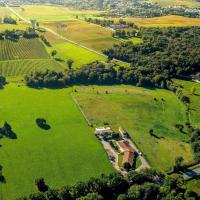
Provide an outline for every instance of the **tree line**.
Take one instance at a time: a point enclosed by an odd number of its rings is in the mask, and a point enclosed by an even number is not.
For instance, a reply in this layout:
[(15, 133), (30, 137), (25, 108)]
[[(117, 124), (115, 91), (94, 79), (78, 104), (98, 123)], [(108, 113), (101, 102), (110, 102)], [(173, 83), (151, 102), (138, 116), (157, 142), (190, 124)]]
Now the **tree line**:
[[(184, 94), (182, 90), (183, 90), (182, 86), (177, 84), (172, 81), (168, 81), (167, 84), (167, 88), (176, 94), (179, 99), (185, 104), (186, 108), (186, 120), (185, 126), (187, 131), (190, 136), (190, 144), (191, 144), (195, 159), (198, 162), (200, 162), (200, 129), (196, 127), (193, 126), (190, 121), (190, 111), (191, 113), (190, 105), (191, 101), (189, 97)], [(184, 128), (183, 124), (181, 127), (179, 124), (180, 131)]]
[(122, 67), (116, 66), (112, 63), (105, 63), (97, 61), (86, 65), (78, 69), (70, 68), (63, 72), (59, 72), (51, 71), (47, 70), (43, 72), (35, 72), (25, 76), (25, 80), (26, 84), (30, 87), (46, 87), (50, 88), (57, 87), (66, 87), (72, 85), (79, 84), (86, 85), (90, 84), (103, 85), (124, 84), (128, 84), (140, 86), (151, 87), (157, 87), (166, 88), (166, 82), (169, 78), (168, 74), (161, 74), (157, 73), (152, 70), (147, 71), (150, 73), (144, 73), (143, 68), (127, 67)]
[(15, 24), (16, 26), (17, 22), (17, 21), (11, 17), (4, 17), (3, 22), (3, 23), (8, 24)]
[(128, 177), (124, 177), (119, 173), (114, 173), (107, 175), (103, 174), (98, 178), (91, 178), (87, 181), (79, 182), (74, 185), (70, 186), (65, 186), (59, 189), (51, 189), (45, 182), (43, 178), (40, 178), (35, 181), (36, 186), (40, 192), (32, 194), (27, 197), (18, 198), (18, 200), (170, 200), (198, 200), (198, 195), (194, 192), (187, 189), (185, 185), (184, 181), (182, 177), (178, 175), (168, 176), (153, 169), (140, 172), (130, 171), (127, 176)]
[(24, 31), (25, 30), (6, 30), (2, 32), (0, 32), (0, 40), (3, 40), (8, 39), (16, 42), (19, 41), (20, 38), (23, 37), (27, 39), (30, 39), (39, 37), (37, 33), (36, 33), (34, 29), (30, 28), (28, 28), (28, 29)]
[(139, 44), (133, 44), (131, 41), (119, 44), (115, 44), (113, 47), (103, 51), (107, 56), (111, 59), (115, 58), (120, 60), (132, 63), (131, 65), (138, 70), (141, 69), (140, 72), (144, 75), (148, 76), (153, 73), (158, 74), (165, 76), (167, 75), (171, 77), (178, 77), (182, 75), (190, 75), (200, 71), (200, 27), (176, 27), (172, 28), (141, 28), (139, 31), (139, 36), (142, 38), (143, 42)]

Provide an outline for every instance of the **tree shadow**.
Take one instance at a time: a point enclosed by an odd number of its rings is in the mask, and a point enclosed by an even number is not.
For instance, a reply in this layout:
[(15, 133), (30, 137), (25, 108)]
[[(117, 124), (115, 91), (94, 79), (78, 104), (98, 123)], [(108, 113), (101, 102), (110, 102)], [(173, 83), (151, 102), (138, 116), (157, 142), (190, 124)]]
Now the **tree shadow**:
[(52, 127), (48, 124), (47, 124), (46, 120), (41, 118), (37, 118), (36, 121), (37, 124), (41, 129), (48, 130)]

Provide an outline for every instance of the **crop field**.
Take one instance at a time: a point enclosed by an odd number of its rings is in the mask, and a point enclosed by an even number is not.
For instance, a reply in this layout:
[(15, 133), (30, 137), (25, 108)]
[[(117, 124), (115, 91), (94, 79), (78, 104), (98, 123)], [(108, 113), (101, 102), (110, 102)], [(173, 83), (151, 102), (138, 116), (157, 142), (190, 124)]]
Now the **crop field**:
[(67, 38), (77, 42), (85, 46), (93, 49), (99, 51), (109, 48), (113, 46), (113, 44), (117, 44), (121, 42), (119, 40), (112, 37), (112, 31), (97, 25), (78, 20), (68, 20), (70, 21), (62, 22), (56, 22), (44, 23), (44, 27), (45, 26), (52, 29)]
[(200, 19), (198, 18), (189, 18), (181, 16), (176, 16), (172, 15), (170, 16), (166, 16), (150, 18), (125, 18), (126, 21), (133, 22), (138, 26), (141, 27), (168, 27), (175, 26), (173, 27), (191, 26), (200, 26)]
[(26, 18), (28, 19), (32, 19), (33, 18), (39, 21), (61, 21), (73, 19), (76, 19), (76, 16), (79, 16), (81, 18), (89, 17), (92, 16), (97, 15), (103, 12), (103, 11), (90, 10), (86, 11), (82, 10), (77, 10), (68, 8), (61, 6), (57, 6), (39, 5), (25, 5), (19, 8), (16, 8), (16, 11)]
[(45, 49), (43, 44), (38, 40), (40, 39), (27, 39), (21, 38), (18, 42), (14, 42), (10, 40), (0, 40), (0, 60), (6, 60), (25, 59), (40, 59), (49, 58), (49, 56)]
[[(183, 93), (190, 98), (191, 103), (190, 106), (191, 109), (190, 118), (192, 125), (196, 126), (196, 127), (200, 128), (200, 105), (199, 101), (200, 91), (200, 84), (198, 83), (188, 81), (176, 80), (176, 81), (179, 85), (183, 86)], [(195, 90), (194, 94), (192, 94), (192, 88), (195, 88)]]
[(11, 15), (10, 11), (6, 8), (4, 7), (0, 7), (0, 17), (8, 16)]
[(14, 77), (22, 77), (32, 72), (39, 71), (43, 71), (47, 69), (52, 70), (59, 71), (63, 71), (64, 69), (64, 67), (54, 60), (50, 59), (28, 59), (24, 60), (18, 60), (4, 61), (0, 61), (0, 75), (7, 77), (13, 76)]
[[(0, 123), (1, 125), (6, 121), (11, 124), (13, 131), (17, 134), (17, 139), (0, 139), (1, 146), (0, 151), (1, 164), (3, 167), (3, 172), (6, 179), (6, 184), (0, 184), (0, 199), (7, 200), (13, 200), (22, 195), (29, 194), (32, 192), (36, 192), (36, 188), (34, 182), (36, 178), (43, 177), (48, 185), (52, 188), (58, 188), (67, 184), (72, 184), (78, 181), (85, 180), (92, 176), (98, 176), (102, 173), (108, 173), (114, 171), (107, 158), (106, 154), (94, 135), (93, 130), (89, 128), (78, 108), (71, 98), (70, 94), (71, 88), (67, 89), (51, 90), (47, 89), (39, 90), (27, 88), (26, 86), (12, 83), (8, 85), (0, 91), (1, 109)], [(49, 131), (40, 129), (35, 122), (36, 118), (45, 118), (51, 127)]]
[(20, 23), (16, 25), (12, 24), (0, 24), (0, 31), (10, 30), (14, 30), (12, 29), (17, 30), (26, 30), (29, 26), (27, 24), (23, 23)]
[[(123, 126), (130, 134), (133, 140), (146, 157), (151, 165), (155, 168), (162, 170), (167, 170), (174, 165), (175, 156), (183, 156), (186, 163), (193, 161), (193, 156), (190, 144), (185, 142), (190, 138), (187, 134), (180, 133), (175, 127), (175, 124), (185, 124), (185, 107), (177, 98), (173, 93), (165, 90), (149, 90), (147, 89), (129, 86), (106, 86), (104, 87), (77, 87), (77, 93), (74, 94), (84, 112), (94, 127), (98, 126), (102, 126), (107, 123), (116, 130), (117, 130), (119, 126)], [(150, 135), (148, 131), (153, 129), (155, 134), (160, 138), (158, 139)]]
[(162, 6), (183, 6), (192, 7), (196, 7), (200, 6), (200, 3), (195, 0), (166, 0), (168, 1), (164, 0), (147, 0), (150, 2), (157, 3), (161, 5)]

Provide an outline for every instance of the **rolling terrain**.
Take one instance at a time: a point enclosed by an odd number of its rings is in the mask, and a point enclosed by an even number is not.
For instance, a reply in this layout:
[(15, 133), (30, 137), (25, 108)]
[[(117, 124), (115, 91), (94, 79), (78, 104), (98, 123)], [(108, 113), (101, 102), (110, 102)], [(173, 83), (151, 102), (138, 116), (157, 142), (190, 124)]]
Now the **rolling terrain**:
[[(60, 187), (67, 184), (72, 184), (78, 181), (85, 180), (92, 176), (98, 176), (102, 173), (107, 173), (113, 171), (111, 164), (109, 162), (103, 149), (95, 137), (92, 130), (88, 126), (76, 105), (73, 101), (70, 95), (71, 89), (53, 90), (43, 89), (45, 90), (37, 90), (28, 88), (20, 84), (9, 84), (5, 89), (0, 91), (1, 107), (0, 125), (6, 120), (11, 124), (13, 131), (17, 134), (17, 139), (0, 139), (0, 150), (1, 164), (3, 167), (3, 172), (6, 179), (6, 184), (0, 184), (0, 198), (4, 200), (13, 200), (20, 196), (36, 191), (34, 184), (34, 180), (40, 177), (44, 177), (50, 187)], [(37, 126), (35, 119), (41, 117), (45, 118), (52, 129), (47, 131), (43, 130)], [(73, 173), (70, 172), (73, 168)]]
[[(74, 93), (76, 98), (84, 112), (94, 127), (101, 126), (106, 123), (113, 127), (117, 130), (119, 126), (123, 126), (128, 131), (132, 138), (132, 139), (147, 158), (152, 167), (162, 170), (167, 170), (174, 165), (175, 157), (179, 156), (183, 156), (186, 163), (193, 161), (193, 157), (190, 145), (187, 142), (189, 135), (181, 133), (175, 128), (175, 124), (185, 124), (185, 107), (177, 98), (173, 93), (163, 90), (150, 90), (141, 88), (124, 86), (122, 87), (114, 86), (116, 87), (85, 87), (77, 88), (78, 93)], [(161, 139), (157, 139), (149, 135), (149, 130), (153, 129), (155, 133)]]

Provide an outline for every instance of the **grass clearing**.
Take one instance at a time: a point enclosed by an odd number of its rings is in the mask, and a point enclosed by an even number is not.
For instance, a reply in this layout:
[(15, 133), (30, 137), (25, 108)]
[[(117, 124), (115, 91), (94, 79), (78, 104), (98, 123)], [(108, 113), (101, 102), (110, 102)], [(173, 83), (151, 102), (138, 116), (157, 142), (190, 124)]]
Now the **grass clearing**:
[[(52, 188), (58, 188), (67, 184), (72, 184), (78, 181), (85, 180), (92, 176), (98, 176), (102, 173), (108, 173), (113, 171), (112, 165), (110, 164), (102, 147), (95, 137), (92, 129), (88, 127), (82, 115), (70, 96), (71, 89), (64, 89), (52, 90), (46, 89), (38, 90), (28, 88), (22, 85), (18, 88), (18, 84), (10, 84), (0, 91), (1, 110), (0, 125), (6, 121), (10, 123), (18, 138), (16, 140), (6, 139), (0, 139), (1, 146), (0, 151), (1, 164), (3, 167), (3, 172), (7, 180), (6, 184), (0, 184), (0, 199), (7, 200), (13, 200), (22, 195), (29, 194), (36, 191), (34, 180), (39, 177), (44, 177), (48, 185)], [(36, 126), (35, 119), (39, 117), (45, 118), (51, 127), (50, 131), (45, 131)]]
[(49, 55), (46, 51), (43, 44), (41, 43), (39, 39), (30, 39), (20, 38), (21, 39), (17, 42), (14, 42), (10, 40), (0, 40), (0, 61), (7, 60), (26, 59), (46, 59), (50, 58)]
[(200, 26), (200, 18), (189, 18), (181, 16), (171, 15), (170, 16), (166, 16), (150, 18), (125, 18), (126, 21), (135, 23), (137, 26), (142, 27), (175, 27), (192, 26)]
[[(149, 161), (152, 166), (161, 170), (166, 170), (175, 164), (174, 163), (175, 157), (179, 156), (183, 156), (186, 163), (194, 160), (190, 144), (184, 142), (190, 139), (188, 135), (180, 133), (174, 126), (176, 124), (185, 124), (185, 107), (177, 98), (173, 93), (165, 90), (149, 90), (147, 89), (129, 86), (116, 86), (110, 87), (106, 86), (104, 87), (83, 87), (77, 88), (77, 92), (75, 95), (83, 110), (94, 126), (102, 126), (105, 122), (110, 124), (116, 131), (121, 124), (130, 134), (133, 140)], [(156, 135), (160, 137), (165, 137), (162, 139), (157, 139), (149, 135), (149, 129), (153, 129)], [(153, 101), (155, 97), (159, 101)], [(165, 101), (160, 101), (163, 97)], [(98, 90), (100, 94), (96, 94)], [(109, 94), (105, 94), (107, 90)]]
[(6, 77), (21, 77), (22, 80), (24, 76), (32, 72), (39, 71), (43, 71), (47, 69), (52, 70), (59, 71), (63, 71), (64, 69), (64, 67), (54, 60), (50, 59), (28, 59), (24, 60), (20, 60), (4, 61), (0, 61), (0, 75), (2, 75)]
[[(200, 116), (200, 105), (199, 101), (200, 97), (200, 84), (198, 83), (193, 82), (189, 81), (175, 80), (176, 83), (182, 86), (183, 86), (183, 93), (190, 98), (191, 103), (190, 105), (191, 111), (190, 116), (190, 120), (193, 126), (200, 128), (200, 120), (199, 122)], [(193, 86), (196, 90), (194, 94), (192, 94), (192, 90)]]

